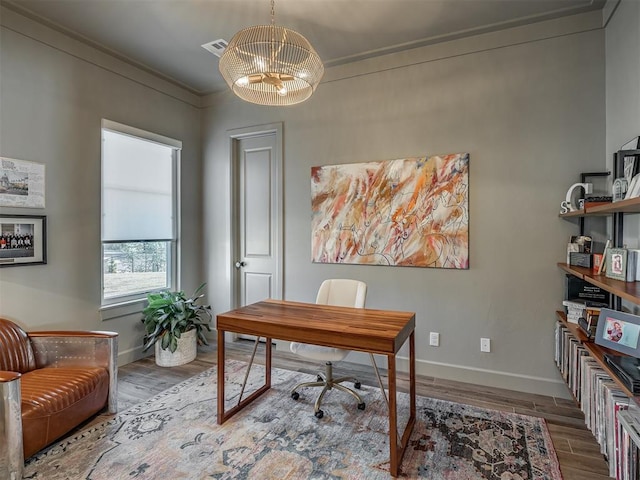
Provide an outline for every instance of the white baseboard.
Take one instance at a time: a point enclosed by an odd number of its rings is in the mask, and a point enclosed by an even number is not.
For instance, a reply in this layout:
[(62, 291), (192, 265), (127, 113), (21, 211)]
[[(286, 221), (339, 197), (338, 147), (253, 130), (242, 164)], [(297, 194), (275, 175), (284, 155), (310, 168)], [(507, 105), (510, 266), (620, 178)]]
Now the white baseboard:
[[(565, 383), (559, 379), (547, 378), (479, 368), (416, 359), (416, 374), (446, 380), (450, 380), (511, 390), (568, 399), (572, 398)], [(369, 354), (355, 351), (350, 353), (346, 360), (356, 363), (368, 365), (370, 363)], [(408, 371), (408, 357), (397, 357), (397, 368), (401, 371)], [(276, 346), (275, 350), (289, 352), (289, 342), (280, 340), (274, 340)], [(375, 360), (380, 368), (386, 368), (386, 362), (383, 357), (378, 355)]]
[(117, 362), (119, 366), (125, 365), (133, 362), (148, 356), (153, 353), (153, 349), (150, 348), (148, 351), (144, 352), (142, 351), (143, 347), (139, 346), (130, 349), (118, 352)]
[[(516, 374), (508, 372), (492, 370), (416, 359), (416, 374), (446, 380), (450, 380), (523, 392), (562, 398), (571, 398), (565, 383), (561, 380), (525, 375)], [(368, 354), (361, 352), (352, 352), (346, 360), (366, 365), (370, 362)], [(397, 368), (401, 371), (408, 371), (408, 357), (397, 357)], [(381, 356), (375, 356), (379, 367), (386, 368), (386, 363)]]

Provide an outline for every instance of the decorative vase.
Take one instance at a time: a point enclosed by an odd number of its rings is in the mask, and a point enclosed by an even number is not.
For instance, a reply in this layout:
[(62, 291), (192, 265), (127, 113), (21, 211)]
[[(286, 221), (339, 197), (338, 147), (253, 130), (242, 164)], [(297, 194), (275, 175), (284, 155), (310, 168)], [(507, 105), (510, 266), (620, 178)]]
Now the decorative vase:
[(172, 353), (169, 349), (161, 349), (161, 340), (158, 340), (155, 344), (155, 361), (158, 366), (165, 367), (177, 366), (189, 363), (195, 359), (197, 355), (197, 333), (195, 329), (184, 332), (177, 341), (177, 347), (176, 351)]

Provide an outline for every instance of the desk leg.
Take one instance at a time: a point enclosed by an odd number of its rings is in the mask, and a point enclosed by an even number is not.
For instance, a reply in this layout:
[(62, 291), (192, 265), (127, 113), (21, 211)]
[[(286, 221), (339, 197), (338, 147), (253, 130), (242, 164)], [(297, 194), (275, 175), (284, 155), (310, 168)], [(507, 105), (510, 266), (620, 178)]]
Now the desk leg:
[(224, 389), (225, 377), (225, 331), (221, 330), (217, 330), (217, 423), (222, 424), (224, 420), (225, 387)]
[(400, 466), (415, 424), (416, 416), (416, 396), (415, 373), (415, 336), (413, 331), (409, 339), (410, 358), (409, 359), (409, 397), (410, 404), (409, 408), (410, 414), (405, 429), (399, 442), (398, 443), (397, 416), (397, 398), (396, 367), (395, 356), (391, 355), (388, 356), (389, 409), (390, 449), (390, 474), (396, 478), (400, 472)]
[(218, 370), (217, 399), (217, 423), (221, 424), (230, 418), (268, 390), (271, 386), (272, 338), (266, 338), (265, 359), (265, 383), (259, 388), (245, 399), (241, 400), (237, 405), (225, 412), (225, 332), (219, 329), (217, 343), (218, 350), (217, 355), (218, 359), (217, 372)]
[(388, 355), (388, 376), (389, 416), (389, 437), (390, 459), (390, 473), (393, 477), (397, 477), (399, 473), (398, 442), (397, 437), (397, 403), (396, 380), (396, 368), (395, 355)]

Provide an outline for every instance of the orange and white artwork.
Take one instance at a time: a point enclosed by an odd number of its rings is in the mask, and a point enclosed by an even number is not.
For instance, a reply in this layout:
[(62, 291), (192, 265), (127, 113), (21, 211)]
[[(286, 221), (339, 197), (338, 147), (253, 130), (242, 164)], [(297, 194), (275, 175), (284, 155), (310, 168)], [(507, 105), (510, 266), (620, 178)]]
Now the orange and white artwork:
[(468, 250), (468, 187), (469, 153), (460, 153), (417, 158), (410, 158), (386, 161), (312, 167), (311, 184), (312, 206), (312, 262), (335, 263), (465, 269), (469, 269)]

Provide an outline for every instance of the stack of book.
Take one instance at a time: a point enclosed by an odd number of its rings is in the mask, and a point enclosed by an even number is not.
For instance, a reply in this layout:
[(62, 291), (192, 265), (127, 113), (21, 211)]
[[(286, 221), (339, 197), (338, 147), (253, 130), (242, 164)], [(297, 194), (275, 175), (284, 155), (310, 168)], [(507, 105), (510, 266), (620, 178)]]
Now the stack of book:
[(593, 341), (595, 337), (596, 332), (601, 309), (600, 307), (586, 307), (583, 312), (583, 316), (578, 319), (578, 324), (581, 330), (585, 335), (588, 340)]
[(580, 318), (584, 317), (585, 304), (584, 302), (568, 300), (563, 301), (563, 305), (565, 308), (565, 312), (567, 317), (567, 321), (570, 323), (578, 324)]
[(601, 307), (606, 307), (609, 305), (599, 302), (577, 299), (579, 300), (564, 300), (563, 303), (568, 322), (580, 325), (585, 333), (592, 331), (595, 333), (595, 329), (597, 325), (597, 321), (600, 313)]

